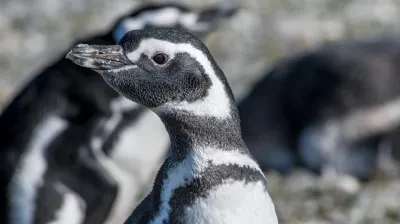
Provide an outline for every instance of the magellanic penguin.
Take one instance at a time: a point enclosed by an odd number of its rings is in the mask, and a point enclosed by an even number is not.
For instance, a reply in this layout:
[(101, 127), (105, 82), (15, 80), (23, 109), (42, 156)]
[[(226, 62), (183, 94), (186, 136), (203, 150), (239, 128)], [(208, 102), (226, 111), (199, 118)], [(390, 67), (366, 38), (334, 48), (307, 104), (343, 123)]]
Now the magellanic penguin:
[(370, 39), (341, 41), (323, 45), (307, 51), (293, 55), (283, 59), (271, 68), (265, 78), (255, 85), (250, 94), (239, 104), (239, 111), (242, 118), (242, 129), (245, 140), (251, 152), (257, 159), (263, 169), (276, 169), (285, 172), (298, 165), (305, 166), (310, 169), (319, 172), (325, 169), (331, 169), (363, 179), (371, 176), (375, 170), (379, 146), (382, 138), (400, 125), (400, 65), (400, 41), (394, 38), (382, 37), (375, 37)]
[(249, 152), (241, 136), (240, 121), (233, 95), (225, 77), (205, 45), (191, 34), (176, 29), (162, 28), (129, 31), (117, 45), (76, 45), (66, 57), (79, 65), (96, 70), (112, 88), (127, 98), (148, 107), (159, 116), (168, 131), (171, 143), (171, 149), (156, 178), (152, 191), (133, 212), (125, 224), (144, 223), (186, 223), (190, 224), (211, 223), (249, 223), (278, 224), (274, 205), (269, 195), (265, 176)]
[[(144, 184), (150, 181), (158, 161), (162, 159), (168, 145), (168, 137), (157, 117), (148, 112), (142, 107), (120, 96), (102, 81), (96, 72), (76, 65), (68, 60), (62, 58), (46, 68), (25, 86), (4, 109), (0, 117), (0, 144), (1, 196), (2, 208), (0, 216), (2, 224), (29, 224), (60, 223), (79, 224), (120, 223), (128, 216), (135, 205), (135, 198), (140, 196)], [(213, 5), (200, 11), (176, 4), (156, 4), (143, 7), (117, 21), (109, 33), (84, 40), (92, 44), (115, 44), (128, 30), (152, 27), (177, 27), (203, 37), (216, 28), (219, 23), (236, 12), (235, 6), (228, 4)], [(127, 142), (135, 145), (136, 150), (145, 154), (149, 144), (142, 145), (141, 136), (151, 135), (156, 145), (151, 153), (154, 158), (144, 157), (130, 147), (130, 151), (124, 151)], [(151, 129), (142, 127), (140, 120), (155, 124)]]

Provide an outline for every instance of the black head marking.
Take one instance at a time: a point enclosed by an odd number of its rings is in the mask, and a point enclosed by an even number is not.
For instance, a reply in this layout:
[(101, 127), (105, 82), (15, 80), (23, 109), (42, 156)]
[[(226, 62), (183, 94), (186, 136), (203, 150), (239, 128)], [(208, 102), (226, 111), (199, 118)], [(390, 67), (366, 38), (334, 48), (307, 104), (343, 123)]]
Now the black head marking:
[[(91, 68), (99, 72), (110, 86), (129, 99), (150, 108), (158, 107), (170, 103), (190, 103), (204, 99), (211, 94), (214, 85), (218, 92), (211, 96), (218, 99), (213, 102), (217, 107), (222, 103), (227, 105), (225, 110), (230, 110), (229, 106), (233, 101), (233, 96), (225, 77), (212, 57), (206, 46), (194, 36), (178, 29), (168, 28), (150, 28), (143, 30), (136, 30), (128, 32), (121, 40), (119, 45), (109, 46), (98, 46), (78, 45), (71, 50), (67, 57), (82, 66)], [(154, 55), (161, 52), (167, 55), (169, 60), (161, 65), (154, 61)]]
[[(193, 56), (188, 52), (183, 51), (176, 54), (174, 59), (169, 62), (165, 67), (154, 66), (149, 58), (142, 54), (136, 64), (149, 72), (156, 72), (158, 77), (168, 77), (168, 75), (175, 80), (175, 85), (170, 85), (156, 86), (159, 87), (164, 87), (159, 91), (164, 93), (165, 100), (181, 100), (194, 101), (206, 95), (207, 94), (207, 90), (212, 84), (209, 76), (204, 69), (200, 62), (193, 58)], [(125, 53), (134, 52), (138, 49), (143, 40), (150, 39), (154, 39), (168, 42), (176, 44), (187, 44), (192, 46), (203, 53), (211, 64), (213, 70), (218, 78), (223, 84), (229, 98), (233, 98), (233, 94), (228, 86), (227, 81), (225, 77), (213, 58), (207, 47), (196, 37), (192, 34), (175, 29), (165, 28), (155, 28), (138, 31), (131, 31), (121, 39), (120, 44), (123, 48)], [(172, 89), (174, 89), (174, 93), (167, 94)], [(161, 101), (157, 104), (164, 103)], [(179, 94), (177, 90), (181, 91)], [(184, 88), (185, 86), (190, 88)]]

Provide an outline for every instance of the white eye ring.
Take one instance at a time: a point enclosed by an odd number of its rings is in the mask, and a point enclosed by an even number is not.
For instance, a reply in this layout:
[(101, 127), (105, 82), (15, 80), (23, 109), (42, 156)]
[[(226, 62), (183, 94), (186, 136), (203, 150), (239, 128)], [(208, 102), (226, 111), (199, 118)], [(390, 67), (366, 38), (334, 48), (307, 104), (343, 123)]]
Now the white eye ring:
[(162, 52), (158, 52), (154, 54), (151, 58), (155, 63), (159, 65), (163, 65), (167, 63), (169, 59), (169, 56), (166, 54)]

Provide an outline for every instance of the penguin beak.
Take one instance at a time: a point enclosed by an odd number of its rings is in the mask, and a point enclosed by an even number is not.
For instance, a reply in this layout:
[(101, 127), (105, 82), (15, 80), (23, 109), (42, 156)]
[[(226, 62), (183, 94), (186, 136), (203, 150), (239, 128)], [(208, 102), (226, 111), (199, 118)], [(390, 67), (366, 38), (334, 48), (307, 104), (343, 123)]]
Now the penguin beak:
[(96, 45), (78, 44), (72, 48), (66, 56), (66, 58), (70, 60), (76, 64), (83, 67), (89, 68), (95, 70), (108, 70), (117, 69), (123, 67), (127, 65), (134, 65), (123, 53), (122, 46), (118, 45)]

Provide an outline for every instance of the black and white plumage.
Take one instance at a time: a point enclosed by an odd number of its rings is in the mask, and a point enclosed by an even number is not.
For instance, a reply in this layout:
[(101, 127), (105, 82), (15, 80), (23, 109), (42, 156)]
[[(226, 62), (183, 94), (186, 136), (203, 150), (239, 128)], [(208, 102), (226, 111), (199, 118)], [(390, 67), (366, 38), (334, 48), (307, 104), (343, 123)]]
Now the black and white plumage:
[(400, 124), (400, 106), (399, 102), (400, 92), (398, 85), (400, 81), (400, 42), (392, 38), (378, 37), (373, 39), (344, 41), (323, 45), (310, 51), (297, 54), (283, 60), (273, 67), (263, 80), (258, 83), (249, 95), (239, 106), (242, 123), (244, 138), (250, 150), (264, 169), (277, 169), (285, 172), (300, 164), (317, 171), (329, 166), (338, 172), (350, 174), (360, 178), (368, 178), (376, 168), (377, 155), (382, 137), (389, 133)]
[(175, 29), (160, 28), (128, 32), (118, 45), (109, 46), (87, 45), (76, 45), (66, 57), (82, 66), (96, 70), (110, 86), (122, 95), (151, 109), (161, 118), (169, 134), (171, 142), (171, 149), (156, 178), (153, 189), (135, 210), (125, 224), (140, 223), (259, 223), (274, 224), (278, 223), (273, 203), (268, 193), (266, 180), (261, 170), (248, 151), (241, 135), (240, 121), (231, 90), (224, 75), (204, 44), (192, 35)]
[[(80, 67), (66, 59), (62, 58), (36, 76), (23, 88), (3, 111), (0, 118), (0, 134), (3, 138), (0, 142), (1, 175), (1, 200), (4, 204), (1, 216), (1, 223), (29, 224), (34, 223), (109, 223), (122, 222), (131, 211), (135, 197), (139, 197), (144, 183), (148, 182), (156, 168), (156, 162), (161, 159), (168, 146), (168, 136), (164, 133), (158, 118), (141, 107), (119, 96), (94, 71)], [(227, 4), (212, 6), (201, 11), (197, 11), (177, 4), (161, 4), (146, 6), (137, 10), (133, 13), (120, 19), (109, 33), (86, 40), (88, 44), (114, 44), (123, 34), (131, 29), (139, 29), (149, 27), (178, 27), (203, 37), (217, 27), (222, 20), (234, 14), (236, 10), (234, 6)], [(149, 143), (155, 149), (150, 153), (155, 157), (142, 159), (140, 148), (149, 148), (141, 138), (152, 133), (154, 141)], [(129, 134), (128, 145), (132, 141), (137, 144), (137, 153), (130, 147), (128, 153), (123, 146)], [(155, 120), (153, 129), (145, 128), (140, 122), (148, 123)], [(134, 162), (131, 157), (139, 157)]]

